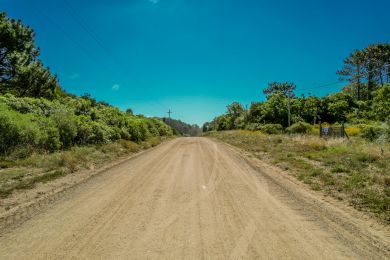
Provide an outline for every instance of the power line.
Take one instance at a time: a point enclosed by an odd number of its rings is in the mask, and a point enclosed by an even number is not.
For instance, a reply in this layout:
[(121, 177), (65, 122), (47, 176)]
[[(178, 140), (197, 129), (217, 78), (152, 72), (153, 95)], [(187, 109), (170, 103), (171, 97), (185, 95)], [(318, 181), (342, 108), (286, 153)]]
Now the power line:
[[(67, 10), (74, 20), (90, 37), (106, 54), (106, 55), (110, 57), (115, 65), (123, 72), (125, 72), (124, 69), (125, 66), (120, 64), (116, 58), (111, 52), (99, 38), (95, 32), (90, 28), (82, 17), (78, 15), (76, 10), (65, 0), (61, 0)], [(32, 11), (35, 11), (39, 17), (43, 16), (60, 32), (67, 38), (87, 56), (94, 62), (98, 62), (98, 60), (77, 40), (55, 21), (50, 17), (46, 13), (40, 9)], [(161, 103), (160, 106), (166, 108)]]
[(113, 63), (118, 67), (119, 71), (120, 69), (123, 73), (127, 73), (124, 69), (125, 66), (121, 63), (108, 47), (101, 41), (99, 36), (78, 13), (67, 0), (63, 0), (61, 1), (63, 5), (66, 9), (67, 9), (69, 14), (73, 17), (73, 20), (79, 25), (81, 29), (85, 31), (90, 37), (106, 54), (108, 56), (112, 59)]
[[(60, 26), (49, 16), (43, 11), (40, 9), (36, 10), (32, 9), (32, 10), (41, 20), (43, 16), (46, 20), (47, 20), (55, 27), (67, 38), (87, 56), (91, 61), (96, 62), (98, 61), (88, 52), (86, 48), (76, 40), (69, 34)], [(32, 75), (33, 80), (39, 81), (42, 79), (36, 75)], [(59, 79), (55, 73), (57, 83), (59, 83)], [(47, 68), (49, 72), (50, 71), (50, 67), (48, 66)], [(44, 25), (48, 22), (44, 21)], [(42, 65), (44, 68), (43, 64), (42, 62)]]
[(300, 91), (309, 90), (313, 89), (317, 89), (326, 87), (341, 83), (340, 81), (335, 81), (337, 82), (333, 82), (318, 86), (314, 87), (299, 89), (296, 90)]
[(65, 7), (68, 11), (73, 17), (74, 19), (79, 25), (96, 43), (98, 45), (109, 55), (111, 55), (111, 53), (110, 51), (103, 43), (99, 38), (95, 32), (91, 29), (83, 18), (79, 15), (78, 14), (76, 10), (70, 5), (68, 1), (64, 0), (62, 0), (62, 2)]
[[(341, 81), (336, 81), (334, 82), (333, 82), (318, 86), (314, 87), (307, 88), (295, 89), (299, 91), (300, 91), (316, 89), (322, 88), (330, 86), (341, 83)], [(355, 77), (363, 77), (368, 75), (370, 73), (379, 71), (376, 69), (372, 69), (374, 70), (367, 71), (363, 73), (361, 73), (363, 74)], [(390, 66), (390, 64), (386, 64), (381, 67), (383, 67), (382, 69), (387, 67)]]

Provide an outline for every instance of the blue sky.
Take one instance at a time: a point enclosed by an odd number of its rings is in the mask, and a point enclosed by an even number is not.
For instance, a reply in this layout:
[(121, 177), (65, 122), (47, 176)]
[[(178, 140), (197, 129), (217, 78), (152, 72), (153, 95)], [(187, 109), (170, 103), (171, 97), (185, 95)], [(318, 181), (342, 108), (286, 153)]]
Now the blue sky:
[(342, 65), (342, 60), (351, 52), (372, 43), (390, 42), (390, 24), (388, 18), (389, 0), (356, 1), (330, 0), (326, 1), (248, 0), (244, 1), (230, 0), (74, 0), (0, 0), (0, 10), (8, 13), (11, 18), (18, 18), (35, 29), (37, 45), (41, 48), (41, 60), (59, 76), (62, 87), (71, 93), (80, 94), (86, 93), (124, 109), (131, 107), (135, 113), (150, 116), (165, 116), (169, 108), (173, 111), (173, 117), (192, 123), (201, 124), (224, 112), (227, 104), (237, 100), (244, 104), (265, 99), (261, 91), (271, 81), (291, 81), (296, 83), (300, 93), (310, 93), (324, 95), (338, 90), (342, 84), (337, 84), (327, 87), (316, 87), (337, 81), (338, 77), (335, 73)]

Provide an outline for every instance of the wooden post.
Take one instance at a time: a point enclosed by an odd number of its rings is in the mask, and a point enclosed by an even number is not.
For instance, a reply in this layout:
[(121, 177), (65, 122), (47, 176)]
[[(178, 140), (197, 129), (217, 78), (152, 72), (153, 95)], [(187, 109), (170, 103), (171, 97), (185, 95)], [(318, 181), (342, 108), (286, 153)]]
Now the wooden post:
[(322, 136), (322, 125), (320, 120), (319, 122), (319, 134), (321, 138)]
[(288, 97), (288, 125), (290, 128), (291, 124), (291, 104), (290, 97), (291, 99), (291, 95), (290, 93), (292, 92), (289, 92)]
[(341, 132), (341, 137), (344, 138), (345, 137), (344, 133), (345, 133), (344, 121), (342, 121)]

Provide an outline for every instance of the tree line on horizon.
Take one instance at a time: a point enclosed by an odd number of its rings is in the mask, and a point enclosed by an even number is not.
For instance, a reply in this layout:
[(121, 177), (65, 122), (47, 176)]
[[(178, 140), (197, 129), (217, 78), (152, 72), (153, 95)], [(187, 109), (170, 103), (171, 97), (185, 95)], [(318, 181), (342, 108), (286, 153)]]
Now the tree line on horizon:
[(345, 122), (358, 125), (370, 125), (374, 128), (378, 128), (385, 123), (389, 124), (390, 118), (390, 44), (373, 44), (361, 50), (356, 50), (344, 60), (344, 66), (337, 73), (341, 78), (349, 83), (339, 91), (322, 97), (310, 95), (295, 96), (296, 85), (290, 82), (282, 83), (275, 82), (271, 83), (262, 91), (266, 96), (266, 102), (252, 102), (248, 112), (239, 102), (234, 102), (228, 106), (226, 113), (217, 117), (203, 125), (203, 132), (240, 129), (261, 130), (268, 132), (276, 132), (300, 130), (304, 132), (311, 126), (321, 121), (331, 124)]
[(164, 123), (170, 126), (174, 131), (176, 135), (187, 136), (200, 136), (202, 132), (202, 129), (196, 124), (189, 124), (184, 122), (180, 120), (178, 120), (171, 118), (167, 118), (165, 117), (161, 119)]

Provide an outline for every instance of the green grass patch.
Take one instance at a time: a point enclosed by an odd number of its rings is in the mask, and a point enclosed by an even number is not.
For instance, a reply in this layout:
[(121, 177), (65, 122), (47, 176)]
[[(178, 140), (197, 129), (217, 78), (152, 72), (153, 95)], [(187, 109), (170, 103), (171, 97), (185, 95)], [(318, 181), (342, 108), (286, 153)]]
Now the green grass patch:
[(137, 152), (144, 149), (160, 144), (164, 140), (160, 138), (152, 138), (139, 144), (130, 141), (124, 140), (114, 143), (100, 145), (73, 147), (68, 150), (53, 153), (41, 154), (35, 153), (24, 159), (18, 159), (9, 164), (9, 158), (3, 157), (0, 160), (2, 167), (0, 167), (0, 197), (4, 198), (8, 196), (15, 190), (32, 188), (37, 183), (44, 183), (73, 172), (84, 169), (88, 169), (92, 166), (98, 166), (115, 159), (121, 156)]
[[(351, 140), (331, 139), (326, 140), (315, 136), (305, 135), (298, 136), (280, 135), (268, 135), (247, 131), (227, 131), (225, 132), (212, 132), (210, 136), (253, 153), (261, 159), (265, 159), (294, 174), (301, 181), (307, 184), (314, 190), (320, 190), (341, 200), (346, 200), (358, 209), (370, 212), (382, 220), (390, 223), (390, 144), (379, 144), (370, 142), (354, 136)], [(266, 153), (267, 156), (260, 155), (259, 152)]]

